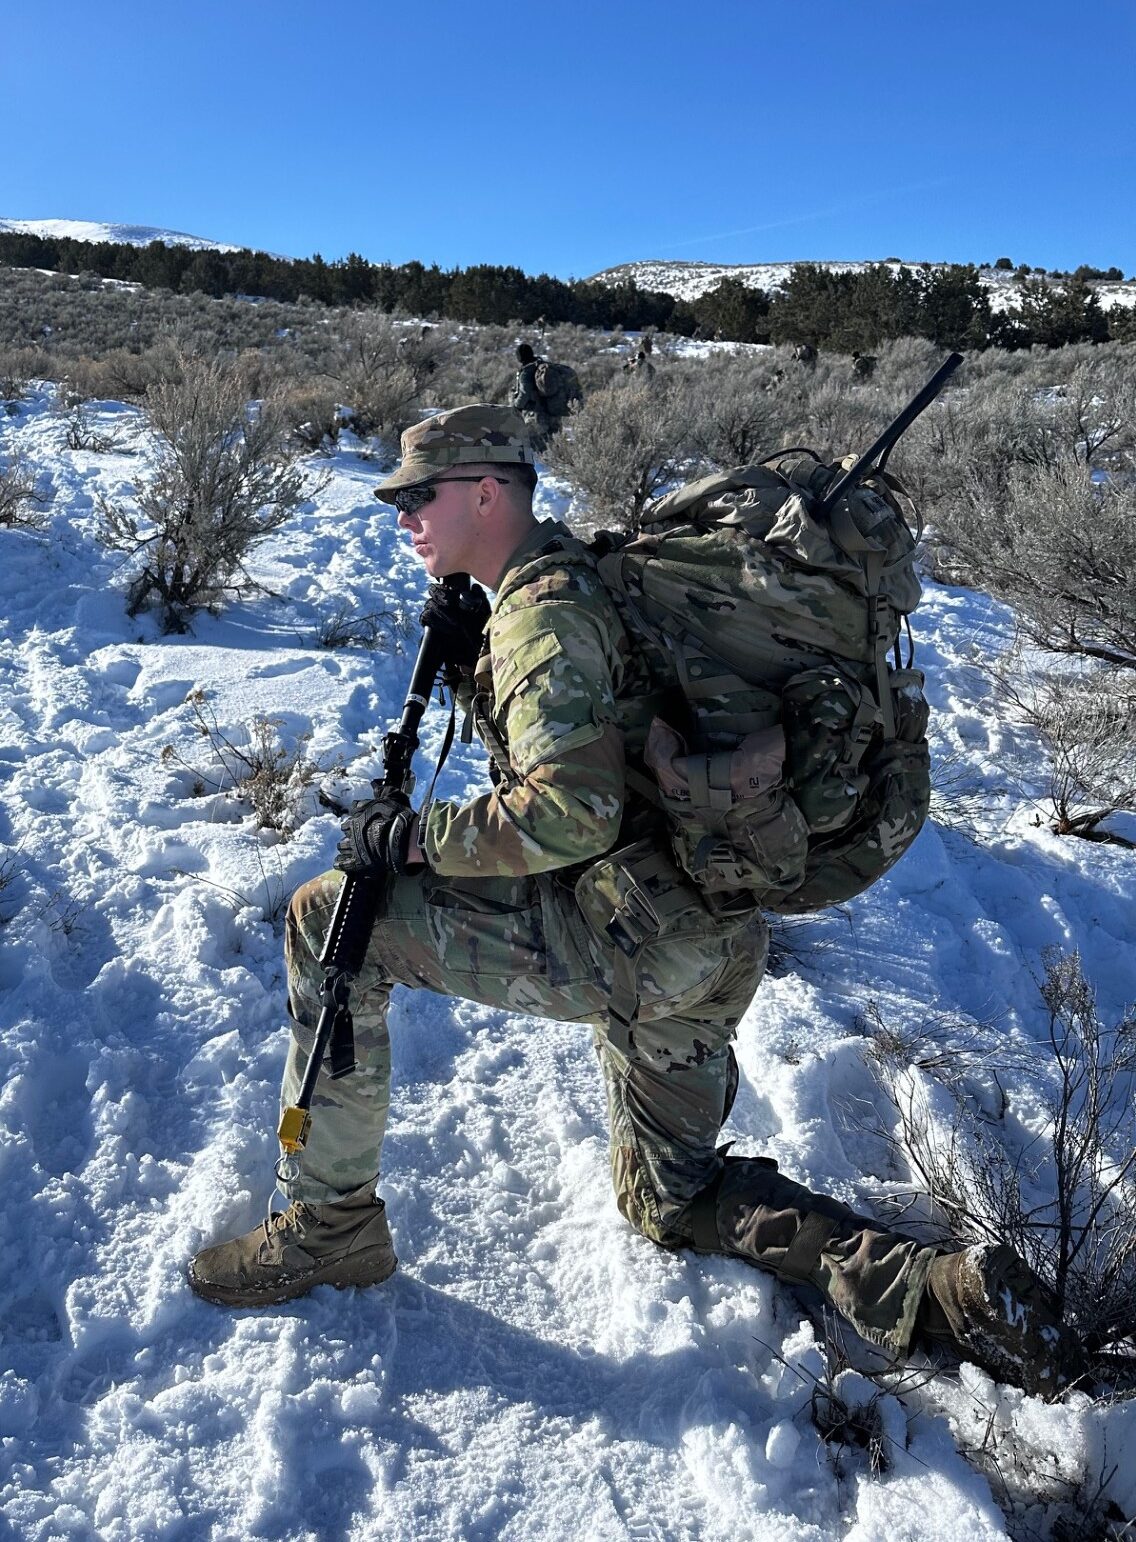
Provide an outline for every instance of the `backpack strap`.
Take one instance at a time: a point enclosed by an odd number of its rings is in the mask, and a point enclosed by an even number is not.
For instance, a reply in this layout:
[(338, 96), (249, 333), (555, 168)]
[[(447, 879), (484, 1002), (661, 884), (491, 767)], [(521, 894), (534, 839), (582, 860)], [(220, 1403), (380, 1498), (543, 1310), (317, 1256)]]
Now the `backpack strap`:
[(479, 737), (486, 751), (491, 764), (501, 781), (511, 787), (519, 785), (519, 779), (510, 762), (507, 748), (489, 708), (489, 698), (485, 693), (479, 692), (474, 696), (470, 709), (469, 718), (475, 726)]
[(880, 546), (862, 534), (856, 525), (845, 502), (841, 501), (829, 511), (829, 522), (833, 536), (846, 553), (859, 561), (865, 573), (868, 616), (868, 643), (875, 669), (877, 700), (886, 740), (895, 740), (896, 726), (888, 673), (888, 659), (887, 624), (890, 618), (890, 604), (886, 595), (880, 591), (887, 553)]

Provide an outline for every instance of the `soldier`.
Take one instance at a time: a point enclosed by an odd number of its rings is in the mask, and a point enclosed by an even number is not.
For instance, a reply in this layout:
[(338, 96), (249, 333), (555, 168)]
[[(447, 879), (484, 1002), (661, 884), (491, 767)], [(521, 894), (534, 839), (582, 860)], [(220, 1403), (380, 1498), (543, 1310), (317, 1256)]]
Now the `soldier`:
[(520, 419), (508, 408), (477, 405), (442, 413), (404, 432), (400, 467), (379, 486), (431, 578), (465, 572), (496, 593), (484, 638), (436, 584), (423, 619), (449, 633), (454, 662), (472, 672), (467, 697), (495, 767), (491, 786), (469, 803), (434, 801), (413, 815), (393, 799), (367, 799), (346, 818), (336, 867), (296, 891), (287, 918), (286, 961), (293, 1039), (284, 1076), (283, 1103), (294, 1103), (319, 1013), (320, 954), (343, 872), (384, 876), (388, 894), (352, 993), (357, 1070), (337, 1080), (321, 1072), (298, 1174), (280, 1183), (288, 1207), (245, 1236), (203, 1250), (189, 1263), (189, 1283), (205, 1299), (235, 1307), (280, 1303), (320, 1285), (376, 1285), (397, 1267), (383, 1202), (375, 1192), (389, 1101), (388, 1000), (395, 982), (591, 1027), (608, 1098), (611, 1171), (618, 1208), (632, 1226), (660, 1247), (725, 1253), (818, 1288), (866, 1339), (903, 1357), (914, 1346), (947, 1345), (1002, 1377), (1051, 1395), (1064, 1376), (1064, 1341), (1042, 1287), (1008, 1248), (984, 1246), (947, 1253), (890, 1230), (784, 1176), (769, 1158), (728, 1154), (717, 1142), (740, 1077), (730, 1040), (764, 972), (769, 932), (759, 911), (715, 915), (672, 861), (657, 811), (634, 790), (653, 707), (643, 666), (586, 549), (563, 525), (535, 520), (533, 451)]
[(643, 382), (653, 379), (655, 372), (655, 367), (646, 349), (640, 347), (633, 356), (622, 365), (622, 370), (634, 376), (638, 381)]
[(516, 357), (520, 367), (515, 378), (511, 399), (513, 407), (528, 426), (530, 439), (536, 451), (543, 449), (550, 437), (559, 430), (574, 405), (583, 399), (577, 374), (570, 366), (545, 360), (537, 356), (529, 343), (521, 342), (516, 349)]

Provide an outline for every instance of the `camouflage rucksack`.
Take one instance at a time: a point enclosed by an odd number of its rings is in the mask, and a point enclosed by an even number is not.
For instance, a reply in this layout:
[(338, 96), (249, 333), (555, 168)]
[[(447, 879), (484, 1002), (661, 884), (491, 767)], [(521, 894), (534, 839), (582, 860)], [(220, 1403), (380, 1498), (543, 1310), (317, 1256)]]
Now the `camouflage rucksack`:
[(572, 404), (583, 400), (583, 395), (579, 380), (574, 369), (567, 364), (541, 360), (537, 365), (534, 375), (534, 385), (546, 412), (553, 417), (560, 417), (568, 413)]
[[(925, 820), (929, 799), (928, 710), (906, 620), (921, 596), (913, 559), (921, 527), (901, 484), (880, 469), (865, 477), (824, 513), (819, 502), (853, 461), (830, 467), (802, 450), (691, 483), (647, 507), (636, 536), (597, 538), (599, 570), (667, 703), (652, 725), (644, 755), (651, 779), (631, 775), (632, 784), (665, 811), (675, 857), (714, 905), (755, 903), (783, 914), (807, 911), (852, 898), (884, 873), (909, 846)], [(908, 657), (900, 661), (900, 629), (908, 630)]]

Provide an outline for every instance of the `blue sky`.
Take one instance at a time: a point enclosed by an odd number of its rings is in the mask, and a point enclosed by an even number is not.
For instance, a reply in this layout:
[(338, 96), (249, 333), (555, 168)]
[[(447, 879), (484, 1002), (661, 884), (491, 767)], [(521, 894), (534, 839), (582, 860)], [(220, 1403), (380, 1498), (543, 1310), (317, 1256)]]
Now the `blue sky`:
[(906, 260), (1012, 260), (1061, 269), (1084, 263), (1136, 272), (1134, 77), (1136, 10), (1133, 0), (932, 6), (913, 0), (832, 0), (683, 4), (670, 0), (511, 4), (203, 0), (174, 5), (162, 0), (0, 0), (0, 99), (5, 101), (5, 146), (0, 168), (0, 217), (85, 219), (152, 225), (287, 254), (465, 265), (483, 260), (576, 277), (631, 259), (652, 257), (723, 262), (900, 257)]

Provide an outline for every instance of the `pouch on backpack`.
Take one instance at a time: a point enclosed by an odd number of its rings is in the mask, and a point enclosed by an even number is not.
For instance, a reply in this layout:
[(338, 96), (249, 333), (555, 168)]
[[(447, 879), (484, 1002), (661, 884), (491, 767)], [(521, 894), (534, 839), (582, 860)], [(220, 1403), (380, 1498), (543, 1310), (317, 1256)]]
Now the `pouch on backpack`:
[(855, 815), (857, 802), (867, 790), (870, 779), (861, 766), (881, 716), (871, 692), (847, 672), (833, 666), (801, 672), (790, 679), (782, 693), (782, 715), (791, 792), (813, 835), (822, 835), (844, 828)]
[(781, 725), (759, 729), (742, 737), (733, 748), (690, 749), (682, 735), (658, 717), (650, 728), (643, 759), (655, 776), (676, 860), (704, 892), (716, 896), (751, 890), (755, 903), (765, 903), (776, 894), (792, 892), (803, 879), (808, 847), (808, 826), (784, 783), (785, 738)]
[(911, 845), (926, 819), (930, 798), (930, 760), (926, 737), (929, 708), (922, 690), (923, 674), (915, 669), (891, 670), (889, 679), (897, 736), (889, 741), (877, 733), (859, 765), (867, 786), (852, 803), (853, 819), (828, 835), (813, 836), (802, 883), (791, 893), (776, 898), (768, 907), (791, 915), (846, 901), (861, 893), (887, 871)]

